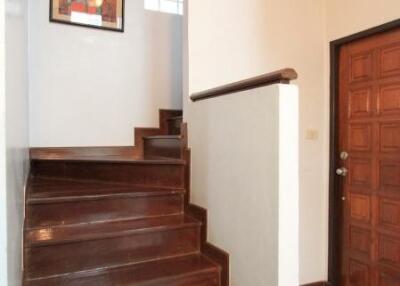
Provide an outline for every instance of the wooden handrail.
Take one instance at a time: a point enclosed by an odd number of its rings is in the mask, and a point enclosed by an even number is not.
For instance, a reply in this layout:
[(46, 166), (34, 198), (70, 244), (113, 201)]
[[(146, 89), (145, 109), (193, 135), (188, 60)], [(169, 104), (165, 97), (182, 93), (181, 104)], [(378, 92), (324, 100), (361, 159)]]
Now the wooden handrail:
[(190, 97), (192, 101), (198, 101), (221, 96), (242, 91), (256, 88), (273, 84), (280, 83), (288, 84), (292, 80), (297, 79), (297, 74), (295, 70), (290, 68), (284, 69), (265, 74), (255, 77), (233, 83), (214, 88), (207, 90), (201, 92), (193, 93)]

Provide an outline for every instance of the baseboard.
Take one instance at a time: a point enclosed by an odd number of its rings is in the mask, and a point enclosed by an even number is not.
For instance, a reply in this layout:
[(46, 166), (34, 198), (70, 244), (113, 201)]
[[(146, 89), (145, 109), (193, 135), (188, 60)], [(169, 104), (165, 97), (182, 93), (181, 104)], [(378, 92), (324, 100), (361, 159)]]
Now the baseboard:
[(188, 204), (187, 211), (189, 215), (202, 223), (201, 238), (201, 247), (202, 253), (217, 263), (222, 266), (221, 273), (221, 286), (229, 286), (229, 254), (217, 247), (207, 242), (207, 211), (203, 208), (193, 204)]
[(181, 135), (183, 144), (182, 147), (182, 157), (186, 162), (185, 189), (186, 189), (185, 202), (185, 210), (189, 216), (201, 222), (201, 252), (206, 256), (221, 266), (221, 286), (229, 286), (229, 254), (223, 250), (208, 242), (207, 241), (207, 230), (208, 228), (207, 223), (208, 221), (207, 210), (197, 205), (190, 203), (190, 190), (191, 186), (190, 182), (191, 164), (191, 154), (190, 149), (187, 148), (188, 144), (187, 124), (182, 122), (181, 129)]
[(300, 285), (303, 286), (327, 286), (331, 285), (329, 283), (324, 281), (319, 281), (321, 282), (317, 282), (306, 284)]

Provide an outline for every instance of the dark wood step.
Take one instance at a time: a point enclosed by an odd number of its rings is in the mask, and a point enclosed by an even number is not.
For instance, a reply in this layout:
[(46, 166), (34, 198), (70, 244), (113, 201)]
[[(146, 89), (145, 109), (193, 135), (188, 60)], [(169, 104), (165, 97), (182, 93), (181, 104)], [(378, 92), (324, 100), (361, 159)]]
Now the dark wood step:
[(174, 133), (171, 133), (171, 127), (170, 125), (174, 118), (181, 117), (183, 113), (182, 110), (165, 110), (161, 109), (159, 112), (160, 126), (161, 133), (158, 134), (161, 135), (168, 135), (168, 134), (172, 135)]
[(185, 164), (183, 160), (171, 159), (148, 160), (135, 158), (101, 157), (82, 157), (47, 159), (35, 160), (31, 160), (31, 168), (33, 176), (38, 177), (46, 177), (70, 179), (81, 180), (92, 180), (106, 182), (112, 182), (124, 184), (129, 184), (142, 185), (156, 187), (183, 187)]
[(178, 159), (181, 157), (182, 141), (180, 135), (160, 135), (158, 136), (149, 136), (143, 138), (144, 142), (144, 154), (145, 158), (149, 159), (164, 158), (173, 158)]
[(206, 215), (204, 211), (199, 215), (188, 202), (189, 194), (184, 190), (190, 186), (190, 152), (187, 148), (187, 125), (182, 123), (182, 110), (159, 110), (159, 128), (135, 128), (135, 147), (92, 147), (36, 148), (31, 150), (31, 170), (27, 187), (24, 232), (24, 286), (171, 286), (228, 286), (228, 258), (226, 253), (206, 242)]
[(26, 218), (25, 227), (28, 229), (53, 226), (62, 224), (67, 225), (119, 220), (125, 219), (125, 220), (159, 216), (180, 214), (183, 212), (184, 196), (185, 191), (181, 188), (169, 188), (134, 186), (124, 186), (94, 182), (46, 179), (34, 177), (31, 178), (27, 194), (26, 213)]
[(102, 147), (58, 147), (30, 148), (30, 159), (34, 159), (38, 160), (40, 159), (72, 157), (95, 157), (102, 156), (123, 158), (124, 157), (131, 157), (135, 155), (135, 150), (134, 146), (119, 146), (109, 147), (106, 146)]
[(127, 220), (92, 223), (68, 226), (69, 225), (59, 225), (52, 227), (29, 229), (25, 230), (25, 246), (28, 247), (50, 245), (87, 240), (93, 240), (108, 237), (115, 237), (138, 233), (153, 232), (162, 231), (170, 229), (174, 229), (191, 226), (199, 226), (200, 222), (184, 215), (172, 215), (168, 216), (153, 217), (145, 219)]
[(70, 276), (79, 277), (88, 272), (97, 272), (125, 265), (131, 265), (164, 258), (181, 256), (200, 252), (200, 223), (192, 219), (181, 216), (174, 217), (163, 217), (137, 221), (124, 221), (112, 223), (99, 223), (95, 225), (82, 225), (70, 227), (60, 226), (27, 231), (25, 245), (25, 274), (27, 279), (44, 279), (57, 276)]
[(43, 279), (29, 280), (25, 280), (24, 286), (117, 286), (210, 286), (220, 286), (220, 268), (214, 263), (202, 255), (197, 254), (174, 258), (158, 260), (150, 262), (96, 272), (88, 272), (78, 278), (73, 275)]
[(183, 118), (180, 114), (180, 116), (171, 117), (167, 119), (168, 125), (168, 134), (173, 135), (177, 135), (181, 134), (181, 125), (183, 121)]
[(182, 115), (182, 110), (170, 110), (160, 109), (159, 112), (159, 127), (157, 128), (139, 127), (135, 128), (134, 133), (135, 134), (134, 139), (135, 150), (134, 154), (138, 155), (143, 156), (144, 142), (143, 138), (148, 136), (165, 135), (173, 134), (171, 133), (176, 131), (170, 131), (170, 123), (169, 119), (171, 118), (178, 117)]
[(138, 186), (127, 184), (121, 184), (93, 181), (78, 180), (58, 179), (38, 177), (31, 177), (27, 194), (27, 204), (54, 202), (60, 202), (80, 200), (88, 200), (106, 198), (111, 196), (114, 197), (120, 196), (129, 197), (156, 196), (166, 194), (175, 194), (184, 192), (184, 188), (157, 187), (145, 186)]

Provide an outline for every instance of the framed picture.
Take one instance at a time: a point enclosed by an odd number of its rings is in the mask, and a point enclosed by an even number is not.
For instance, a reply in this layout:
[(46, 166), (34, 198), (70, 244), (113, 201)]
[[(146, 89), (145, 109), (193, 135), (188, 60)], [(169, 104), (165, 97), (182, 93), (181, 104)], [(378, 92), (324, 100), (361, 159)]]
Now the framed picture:
[(124, 30), (124, 0), (50, 0), (50, 21), (60, 23), (75, 25), (108, 30), (123, 32)]

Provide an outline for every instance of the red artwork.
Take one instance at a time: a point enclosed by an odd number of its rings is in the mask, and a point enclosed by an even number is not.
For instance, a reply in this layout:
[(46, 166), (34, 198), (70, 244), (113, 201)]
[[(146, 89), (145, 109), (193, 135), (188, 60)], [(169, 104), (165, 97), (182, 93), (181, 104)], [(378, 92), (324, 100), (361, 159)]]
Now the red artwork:
[(102, 14), (104, 21), (112, 22), (115, 23), (117, 19), (117, 0), (104, 0), (102, 7)]
[(71, 11), (70, 9), (70, 5), (68, 0), (59, 0), (59, 13), (65, 15), (70, 15)]
[(118, 22), (117, 21), (117, 0), (105, 0), (101, 1), (91, 0), (59, 0), (59, 13), (63, 15), (71, 15), (71, 12), (78, 12), (90, 14), (95, 14), (102, 15), (103, 21), (114, 23)]
[(73, 25), (86, 26), (94, 28), (104, 29), (122, 32), (124, 31), (124, 0), (50, 0), (50, 21), (53, 22), (69, 24)]
[(84, 3), (73, 1), (71, 3), (71, 11), (76, 12), (83, 12), (81, 13), (87, 12), (88, 8), (86, 4)]

